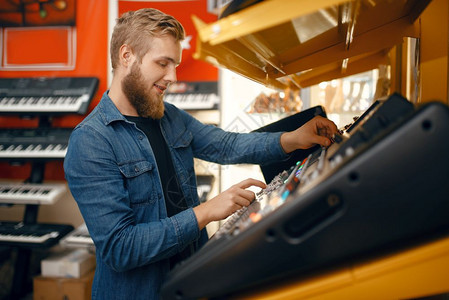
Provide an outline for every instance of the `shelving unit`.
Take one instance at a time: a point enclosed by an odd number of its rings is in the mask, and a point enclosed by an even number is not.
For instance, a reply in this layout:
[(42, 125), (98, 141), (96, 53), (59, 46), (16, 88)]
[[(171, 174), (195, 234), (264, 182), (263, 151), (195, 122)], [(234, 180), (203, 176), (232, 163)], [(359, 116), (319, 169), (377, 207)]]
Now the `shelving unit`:
[[(1, 190), (3, 198), (2, 203), (10, 206), (18, 204), (25, 206), (22, 219), (18, 222), (0, 221), (1, 233), (0, 246), (9, 247), (17, 252), (9, 298), (14, 299), (21, 297), (31, 289), (31, 283), (29, 271), (32, 252), (35, 248), (48, 249), (54, 246), (66, 235), (74, 229), (73, 224), (47, 223), (38, 222), (38, 216), (40, 204), (54, 204), (62, 195), (67, 193), (66, 183), (62, 182), (52, 186), (53, 192), (45, 180), (45, 172), (47, 163), (51, 161), (62, 161), (66, 154), (69, 138), (73, 129), (69, 127), (64, 128), (55, 126), (53, 117), (67, 115), (84, 115), (88, 108), (97, 89), (99, 80), (95, 77), (31, 77), (27, 78), (5, 78), (1, 80), (2, 94), (2, 100), (0, 104), (0, 115), (10, 115), (28, 119), (36, 119), (38, 126), (34, 127), (0, 128), (0, 161), (7, 161), (10, 165), (29, 163), (31, 168), (28, 178), (22, 183), (15, 182), (15, 187), (11, 188), (7, 186)], [(42, 203), (36, 195), (32, 192), (34, 188), (44, 185), (48, 187), (42, 194), (48, 197), (55, 197)]]
[(321, 0), (317, 1), (299, 0), (286, 0), (284, 1), (262, 1), (210, 24), (205, 23), (195, 16), (191, 16), (199, 34), (195, 57), (211, 63), (217, 66), (224, 67), (269, 87), (284, 89), (288, 86), (294, 89), (303, 88), (327, 80), (351, 75), (375, 68), (380, 64), (387, 62), (390, 49), (401, 42), (403, 37), (419, 37), (419, 23), (415, 22), (430, 1), (411, 0), (407, 1), (367, 0), (346, 1), (338, 0)]

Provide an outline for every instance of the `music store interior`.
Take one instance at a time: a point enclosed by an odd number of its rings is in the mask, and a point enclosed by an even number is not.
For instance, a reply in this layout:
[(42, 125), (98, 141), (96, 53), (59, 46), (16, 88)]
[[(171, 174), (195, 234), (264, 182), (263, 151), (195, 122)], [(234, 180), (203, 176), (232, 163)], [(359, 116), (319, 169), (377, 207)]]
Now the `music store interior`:
[(173, 16), (183, 24), (187, 35), (182, 44), (182, 63), (177, 69), (177, 81), (166, 91), (164, 100), (186, 111), (202, 122), (235, 132), (292, 131), (317, 115), (329, 118), (340, 129), (331, 146), (294, 151), (288, 160), (266, 165), (220, 165), (195, 159), (195, 172), (200, 202), (205, 202), (243, 179), (251, 177), (265, 182), (268, 187), (254, 191), (256, 197), (253, 202), (225, 219), (207, 225), (209, 240), (203, 248), (171, 271), (161, 290), (163, 299), (305, 299), (309, 300), (362, 299), (449, 299), (449, 77), (449, 5), (447, 0), (158, 0), (99, 0), (0, 0), (0, 299), (90, 299), (92, 282), (95, 271), (95, 247), (76, 202), (70, 192), (64, 175), (63, 164), (71, 132), (98, 104), (112, 77), (109, 50), (110, 37), (117, 18), (126, 11), (153, 7)]

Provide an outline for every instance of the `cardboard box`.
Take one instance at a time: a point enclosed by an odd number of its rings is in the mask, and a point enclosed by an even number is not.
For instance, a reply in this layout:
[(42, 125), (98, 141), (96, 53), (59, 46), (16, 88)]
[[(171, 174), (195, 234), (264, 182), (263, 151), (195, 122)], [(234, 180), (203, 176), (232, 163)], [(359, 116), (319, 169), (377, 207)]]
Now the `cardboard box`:
[(93, 271), (77, 279), (71, 278), (64, 278), (50, 277), (38, 276), (34, 278), (33, 283), (34, 288), (33, 295), (33, 300), (59, 300), (63, 299), (68, 300), (87, 300), (91, 299), (91, 293), (94, 271)]
[(41, 261), (41, 275), (45, 277), (58, 277), (79, 278), (93, 270), (95, 267), (95, 255), (89, 252), (85, 249), (63, 249), (53, 253), (48, 257)]

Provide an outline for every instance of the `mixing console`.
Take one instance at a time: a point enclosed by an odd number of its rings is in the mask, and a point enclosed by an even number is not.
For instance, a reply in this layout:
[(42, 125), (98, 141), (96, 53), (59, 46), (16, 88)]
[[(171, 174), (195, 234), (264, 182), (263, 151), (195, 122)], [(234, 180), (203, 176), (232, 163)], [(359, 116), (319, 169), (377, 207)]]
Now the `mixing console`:
[(301, 181), (306, 181), (310, 179), (303, 175), (308, 166), (313, 164), (318, 160), (322, 160), (318, 163), (319, 167), (312, 173), (308, 175), (312, 177), (317, 176), (317, 172), (324, 163), (324, 155), (327, 148), (320, 148), (303, 160), (297, 162), (295, 166), (276, 175), (266, 188), (257, 193), (254, 201), (247, 207), (243, 207), (230, 216), (214, 235), (212, 239), (220, 238), (225, 235), (236, 235), (274, 211), (287, 200), (290, 194), (295, 191)]
[(231, 298), (239, 293), (296, 276), (302, 276), (341, 264), (403, 248), (443, 234), (447, 234), (449, 230), (449, 204), (447, 200), (449, 175), (449, 141), (446, 137), (449, 130), (449, 108), (441, 103), (431, 103), (417, 108), (397, 93), (388, 98), (377, 101), (360, 117), (340, 134), (333, 137), (334, 143), (328, 148), (317, 147), (314, 151), (297, 160), (293, 167), (289, 167), (273, 176), (266, 188), (256, 194), (256, 199), (248, 206), (234, 213), (199, 251), (173, 269), (162, 288), (162, 296), (166, 299)]

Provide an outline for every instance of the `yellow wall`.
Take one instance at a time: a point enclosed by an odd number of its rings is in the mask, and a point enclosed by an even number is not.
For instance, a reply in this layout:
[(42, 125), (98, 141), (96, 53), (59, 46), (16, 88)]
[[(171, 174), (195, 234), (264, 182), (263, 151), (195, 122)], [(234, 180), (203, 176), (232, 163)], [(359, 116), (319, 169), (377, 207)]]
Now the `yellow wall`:
[(448, 21), (449, 11), (449, 5), (447, 0), (433, 0), (421, 15), (421, 96), (422, 102), (428, 102), (433, 100), (437, 100), (449, 104), (448, 95), (448, 31), (449, 25)]

